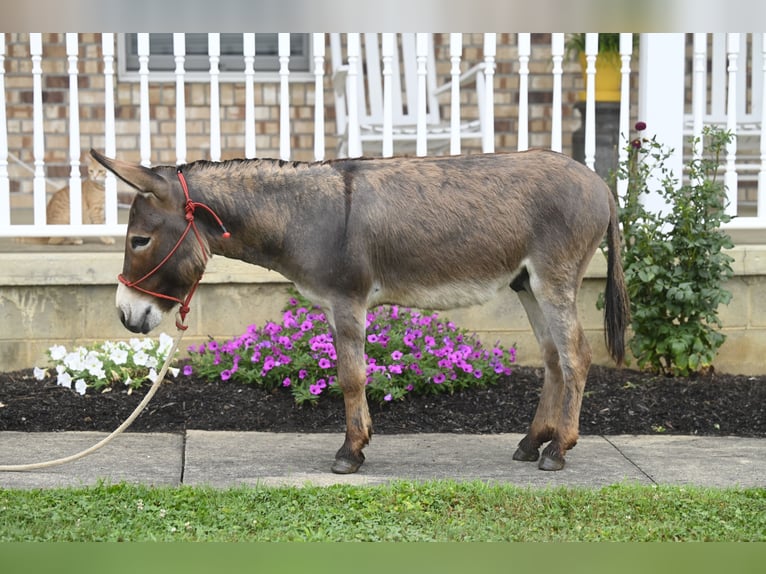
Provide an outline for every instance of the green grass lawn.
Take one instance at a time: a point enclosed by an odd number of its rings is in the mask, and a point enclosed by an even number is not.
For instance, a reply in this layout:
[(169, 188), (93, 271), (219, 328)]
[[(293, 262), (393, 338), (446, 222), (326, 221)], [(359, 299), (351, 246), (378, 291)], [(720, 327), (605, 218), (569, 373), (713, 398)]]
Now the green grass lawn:
[(618, 485), (597, 490), (580, 488), (532, 489), (476, 482), (461, 483), (440, 481), (425, 483), (402, 482), (374, 487), (343, 486), (290, 488), (248, 487), (219, 490), (210, 488), (101, 485), (92, 488), (37, 490), (0, 490), (0, 541), (499, 541), (766, 541), (766, 489), (723, 489)]

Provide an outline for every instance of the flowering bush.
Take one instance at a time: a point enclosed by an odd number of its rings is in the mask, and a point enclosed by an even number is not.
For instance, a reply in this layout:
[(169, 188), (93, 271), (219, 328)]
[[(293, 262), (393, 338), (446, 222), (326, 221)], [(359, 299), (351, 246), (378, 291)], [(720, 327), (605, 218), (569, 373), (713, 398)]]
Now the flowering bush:
[[(80, 346), (69, 353), (63, 345), (55, 345), (49, 348), (48, 355), (55, 371), (58, 385), (75, 389), (80, 395), (85, 394), (88, 387), (98, 390), (120, 381), (131, 388), (138, 388), (147, 379), (154, 383), (157, 376), (157, 369), (164, 363), (172, 346), (173, 338), (163, 332), (157, 340), (149, 338), (139, 339), (133, 338), (128, 342), (114, 342), (108, 341), (88, 347)], [(48, 370), (35, 366), (34, 375), (39, 381), (48, 376)], [(173, 376), (177, 376), (179, 369), (173, 368), (168, 370)]]
[[(449, 322), (441, 321), (437, 314), (428, 314), (395, 306), (381, 306), (368, 313), (366, 324), (367, 339), (365, 356), (367, 393), (371, 400), (390, 401), (402, 398), (409, 393), (452, 392), (457, 389), (496, 382), (500, 375), (508, 375), (515, 360), (515, 348), (505, 350), (498, 345), (487, 350), (475, 336)], [(285, 309), (280, 323), (269, 322), (262, 329), (252, 324), (240, 337), (220, 343), (214, 340), (188, 348), (192, 362), (183, 369), (186, 375), (194, 374), (208, 379), (237, 380), (248, 383), (255, 383), (271, 388), (288, 387), (298, 404), (317, 401), (321, 396), (342, 392), (337, 383), (336, 352), (325, 315), (307, 302), (293, 297)]]
[[(725, 251), (734, 245), (721, 226), (732, 218), (726, 213), (727, 196), (724, 182), (719, 178), (721, 158), (733, 134), (716, 127), (706, 127), (703, 131), (703, 149), (696, 155), (701, 143), (698, 137), (690, 141), (693, 158), (686, 167), (687, 175), (683, 183), (664, 164), (672, 152), (655, 139), (638, 135), (627, 144), (627, 159), (620, 164), (618, 175), (629, 183), (619, 215), (625, 240), (622, 255), (626, 282), (630, 296), (633, 334), (630, 347), (639, 367), (670, 375), (686, 375), (708, 369), (725, 338), (718, 312), (719, 305), (730, 303), (732, 295), (723, 285), (732, 276), (731, 257)], [(658, 214), (644, 207), (644, 199), (652, 186), (668, 206), (666, 213)], [(648, 128), (644, 122), (638, 122), (634, 127), (639, 133)]]

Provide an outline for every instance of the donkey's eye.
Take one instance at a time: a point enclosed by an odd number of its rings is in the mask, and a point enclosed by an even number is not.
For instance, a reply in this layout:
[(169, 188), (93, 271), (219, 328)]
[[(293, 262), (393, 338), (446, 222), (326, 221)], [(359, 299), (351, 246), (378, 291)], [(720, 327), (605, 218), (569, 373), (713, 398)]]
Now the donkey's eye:
[(138, 236), (132, 236), (130, 240), (131, 246), (134, 250), (139, 249), (148, 245), (150, 241), (150, 237)]

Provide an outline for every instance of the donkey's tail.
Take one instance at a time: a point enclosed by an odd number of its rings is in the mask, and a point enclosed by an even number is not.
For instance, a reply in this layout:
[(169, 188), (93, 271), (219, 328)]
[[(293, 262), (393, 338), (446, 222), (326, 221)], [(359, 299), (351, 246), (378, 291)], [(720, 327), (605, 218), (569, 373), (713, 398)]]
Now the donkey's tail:
[(605, 313), (604, 317), (605, 341), (608, 352), (618, 365), (622, 366), (625, 356), (625, 335), (627, 326), (630, 321), (630, 304), (624, 277), (621, 254), (621, 239), (616, 204), (610, 193), (610, 221), (607, 231), (607, 276), (605, 292)]

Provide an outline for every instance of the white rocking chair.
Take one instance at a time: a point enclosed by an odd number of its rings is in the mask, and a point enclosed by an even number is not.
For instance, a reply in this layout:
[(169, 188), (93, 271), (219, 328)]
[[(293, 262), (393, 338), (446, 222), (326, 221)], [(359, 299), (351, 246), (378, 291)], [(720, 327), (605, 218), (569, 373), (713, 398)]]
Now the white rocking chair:
[[(362, 155), (382, 155), (384, 135), (384, 85), (385, 80), (383, 51), (381, 34), (367, 33), (361, 35), (360, 53), (356, 65), (356, 90), (350, 89), (347, 42), (341, 42), (341, 34), (330, 34), (339, 157), (346, 157), (354, 148)], [(393, 53), (390, 60), (392, 89), (391, 113), (393, 153), (399, 155), (412, 154), (416, 151), (418, 96), (418, 65), (416, 49), (416, 33), (396, 34), (393, 44)], [(438, 96), (451, 93), (451, 82), (437, 87), (433, 37), (429, 33), (426, 63), (426, 140), (429, 154), (440, 154), (449, 150), (451, 134), (450, 122), (441, 120)], [(460, 141), (468, 139), (483, 141), (487, 130), (494, 134), (492, 126), (487, 126), (485, 106), (485, 63), (479, 63), (460, 75), (460, 85), (474, 79), (478, 102), (479, 118), (460, 122), (459, 133)], [(351, 145), (349, 131), (349, 112), (356, 108), (359, 127), (356, 146)]]

